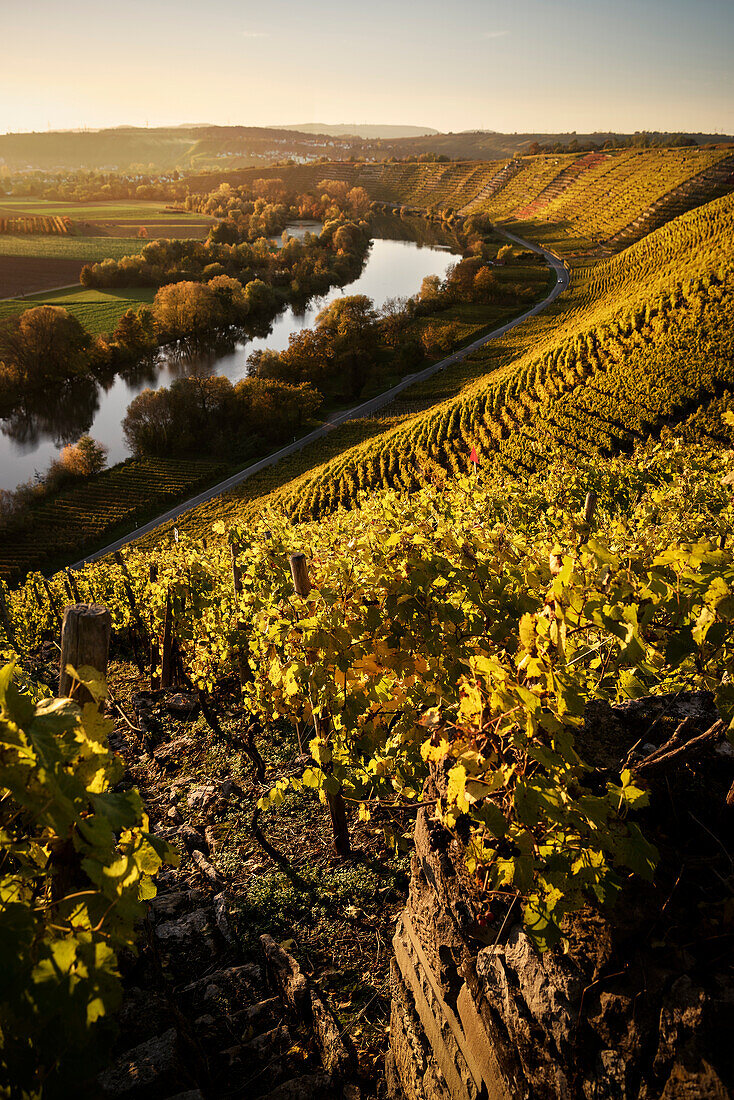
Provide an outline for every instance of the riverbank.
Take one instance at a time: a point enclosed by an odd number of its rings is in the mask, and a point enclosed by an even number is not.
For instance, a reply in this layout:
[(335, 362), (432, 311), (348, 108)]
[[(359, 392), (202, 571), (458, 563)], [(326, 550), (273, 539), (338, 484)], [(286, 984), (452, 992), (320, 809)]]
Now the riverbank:
[[(453, 326), (458, 334), (451, 355), (428, 364), (424, 371), (404, 377), (382, 394), (371, 396), (359, 409), (330, 406), (321, 411), (322, 420), (307, 426), (299, 438), (284, 448), (275, 449), (244, 469), (225, 462), (208, 463), (204, 460), (130, 459), (77, 486), (72, 486), (29, 511), (29, 522), (22, 528), (5, 530), (0, 551), (0, 576), (12, 582), (35, 570), (50, 574), (86, 555), (90, 559), (108, 551), (110, 544), (121, 545), (146, 533), (205, 499), (219, 495), (230, 483), (239, 484), (254, 472), (279, 462), (285, 454), (298, 454), (314, 465), (324, 460), (320, 452), (337, 425), (345, 424), (356, 416), (364, 418), (410, 388), (410, 392), (420, 393), (421, 381), (461, 359), (480, 343), (522, 319), (524, 312), (466, 303), (421, 320), (423, 325)], [(541, 308), (548, 299), (548, 269), (536, 267), (532, 270), (539, 281), (538, 294)], [(382, 431), (384, 425), (374, 420), (374, 432)], [(175, 489), (170, 480), (177, 478)]]

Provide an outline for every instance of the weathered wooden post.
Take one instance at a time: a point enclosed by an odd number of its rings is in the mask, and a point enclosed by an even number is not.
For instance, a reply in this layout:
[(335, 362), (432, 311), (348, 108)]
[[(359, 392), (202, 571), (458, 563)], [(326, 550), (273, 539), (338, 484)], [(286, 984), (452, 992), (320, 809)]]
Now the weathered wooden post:
[(42, 581), (52, 612), (56, 618), (60, 627), (62, 623), (62, 617), (61, 612), (46, 578), (44, 577)]
[[(79, 603), (67, 606), (64, 612), (61, 637), (59, 697), (71, 697), (75, 682), (67, 670), (67, 664), (78, 670), (86, 665), (102, 675), (106, 675), (109, 651), (111, 628), (111, 616), (107, 608), (100, 604)], [(77, 685), (74, 694), (75, 700), (81, 703), (91, 701), (91, 694), (81, 685)]]
[(584, 521), (587, 525), (591, 523), (595, 513), (597, 502), (597, 492), (590, 489), (586, 496), (584, 511)]
[(173, 683), (173, 631), (171, 598), (170, 589), (166, 595), (166, 600), (164, 612), (164, 628), (162, 653), (160, 686), (165, 689), (171, 687)]
[[(160, 677), (158, 671), (160, 657), (159, 642), (152, 632), (150, 644), (150, 687), (151, 691), (155, 690), (160, 687)], [(158, 566), (152, 563), (149, 568), (149, 579), (151, 584), (156, 583), (158, 576)]]
[(295, 593), (302, 598), (307, 598), (312, 588), (309, 577), (306, 555), (300, 552), (289, 555), (289, 560)]
[(145, 672), (144, 662), (139, 651), (138, 640), (144, 651), (146, 642), (148, 638), (148, 632), (138, 610), (132, 586), (131, 578), (124, 559), (120, 551), (116, 551), (113, 555), (114, 560), (120, 568), (123, 586), (136, 630), (139, 636), (139, 640), (134, 631), (131, 633), (133, 649), (136, 663), (142, 676)]
[(82, 603), (81, 597), (79, 591), (74, 575), (71, 569), (67, 568), (65, 572), (69, 589), (71, 591), (72, 599), (77, 603)]
[[(345, 802), (340, 788), (333, 794), (327, 793), (327, 801), (331, 818), (334, 847), (337, 854), (343, 858), (350, 857), (351, 849)], [(303, 598), (308, 596), (312, 588), (309, 576), (306, 555), (301, 552), (289, 555), (289, 560), (295, 593)], [(314, 726), (317, 737), (327, 741), (329, 734), (329, 713), (314, 714)], [(324, 765), (323, 769), (327, 774), (331, 774), (331, 765)], [(299, 727), (297, 731), (299, 738), (299, 746), (303, 752)]]
[(18, 646), (16, 639), (4, 593), (4, 584), (0, 580), (0, 622), (11, 645), (17, 650)]

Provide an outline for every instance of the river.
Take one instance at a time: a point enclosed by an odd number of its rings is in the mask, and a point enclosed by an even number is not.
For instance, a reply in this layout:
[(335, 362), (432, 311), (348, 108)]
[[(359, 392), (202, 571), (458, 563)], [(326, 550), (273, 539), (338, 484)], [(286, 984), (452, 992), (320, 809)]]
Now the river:
[[(234, 382), (247, 374), (247, 358), (253, 351), (263, 349), (281, 350), (287, 347), (290, 334), (312, 327), (319, 311), (343, 295), (365, 294), (380, 308), (388, 299), (414, 295), (427, 275), (443, 276), (457, 257), (449, 239), (433, 229), (427, 238), (419, 223), (412, 226), (386, 219), (379, 224), (360, 277), (343, 288), (337, 286), (299, 312), (289, 306), (273, 320), (268, 334), (230, 345), (225, 352), (185, 358), (163, 347), (154, 363), (115, 377), (106, 387), (95, 382), (81, 383), (64, 399), (53, 401), (31, 415), (0, 422), (0, 489), (11, 489), (45, 471), (64, 445), (87, 433), (107, 447), (109, 466), (130, 456), (120, 425), (132, 399), (146, 387), (158, 388), (189, 372), (224, 375)], [(305, 227), (295, 224), (288, 228), (293, 235), (301, 235)]]

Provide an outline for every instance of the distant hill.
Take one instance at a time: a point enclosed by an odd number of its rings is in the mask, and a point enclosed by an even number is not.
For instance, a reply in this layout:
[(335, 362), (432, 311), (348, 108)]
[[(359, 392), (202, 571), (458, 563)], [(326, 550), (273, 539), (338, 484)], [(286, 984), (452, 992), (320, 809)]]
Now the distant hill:
[(198, 125), (151, 128), (122, 126), (103, 130), (14, 133), (0, 135), (0, 169), (13, 172), (31, 170), (54, 171), (82, 169), (116, 171), (164, 172), (173, 170), (200, 171), (263, 166), (291, 159), (301, 164), (320, 160), (380, 160), (425, 154), (463, 160), (497, 160), (537, 152), (540, 146), (546, 151), (576, 151), (600, 147), (610, 142), (614, 145), (665, 145), (724, 143), (734, 138), (711, 134), (548, 134), (504, 134), (486, 131), (444, 133), (407, 126), (359, 126), (351, 124), (329, 127), (318, 122), (291, 128)]
[(546, 133), (505, 134), (491, 131), (465, 131), (454, 133), (440, 133), (421, 138), (400, 138), (378, 142), (387, 155), (402, 157), (429, 153), (464, 160), (492, 160), (533, 153), (538, 145), (545, 151), (554, 151), (556, 146), (563, 147), (562, 151), (579, 151), (593, 147), (600, 148), (609, 143), (616, 147), (627, 145), (652, 146), (700, 145), (728, 143), (734, 141), (731, 136), (697, 133), (642, 132), (631, 134), (609, 132), (581, 133), (571, 132), (550, 134)]
[(376, 125), (352, 123), (340, 124), (312, 123), (288, 125), (287, 129), (304, 133), (317, 134), (324, 134), (332, 136), (352, 136), (370, 139), (384, 139), (417, 138), (428, 135), (438, 135), (439, 131), (430, 127), (423, 127), (396, 125)]

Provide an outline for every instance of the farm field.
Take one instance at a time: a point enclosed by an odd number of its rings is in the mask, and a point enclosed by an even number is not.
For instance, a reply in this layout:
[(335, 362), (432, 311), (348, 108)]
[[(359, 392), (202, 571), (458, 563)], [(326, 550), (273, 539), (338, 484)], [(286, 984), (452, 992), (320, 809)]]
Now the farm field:
[(150, 240), (134, 237), (86, 236), (0, 235), (0, 263), (4, 258), (19, 256), (37, 258), (44, 261), (62, 260), (76, 260), (82, 264), (88, 262), (99, 262), (107, 258), (117, 259), (140, 252)]
[(28, 308), (43, 305), (61, 306), (74, 316), (94, 335), (106, 335), (114, 330), (121, 316), (128, 310), (152, 303), (156, 288), (124, 288), (101, 291), (83, 288), (71, 288), (46, 293), (39, 293), (27, 296), (21, 300), (0, 301), (0, 320), (17, 314)]
[(27, 198), (4, 198), (0, 199), (0, 217), (37, 216), (52, 216), (69, 217), (74, 222), (122, 223), (127, 222), (141, 223), (147, 221), (163, 223), (169, 221), (211, 224), (212, 219), (202, 215), (179, 211), (166, 211), (166, 201), (136, 200), (85, 202), (59, 202), (51, 200)]
[[(44, 258), (34, 255), (0, 256), (0, 299), (15, 297), (79, 283), (79, 277), (84, 264), (82, 260), (53, 257)], [(7, 315), (2, 313), (7, 303), (0, 302), (0, 316)]]
[[(0, 297), (11, 297), (78, 282), (80, 272), (84, 264), (136, 254), (151, 240), (160, 238), (205, 239), (214, 218), (178, 211), (166, 211), (164, 202), (139, 201), (84, 203), (59, 203), (46, 200), (22, 198), (1, 198), (0, 203), (0, 226), (3, 219), (36, 218), (71, 218), (68, 235), (40, 233), (0, 232)], [(148, 234), (143, 239), (137, 236), (142, 228)]]

